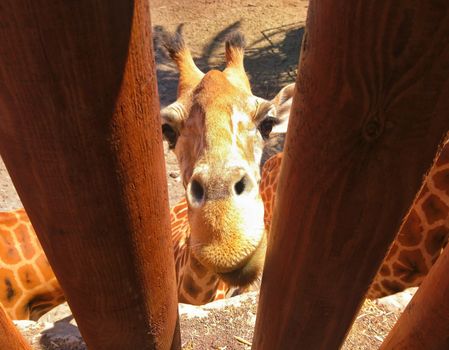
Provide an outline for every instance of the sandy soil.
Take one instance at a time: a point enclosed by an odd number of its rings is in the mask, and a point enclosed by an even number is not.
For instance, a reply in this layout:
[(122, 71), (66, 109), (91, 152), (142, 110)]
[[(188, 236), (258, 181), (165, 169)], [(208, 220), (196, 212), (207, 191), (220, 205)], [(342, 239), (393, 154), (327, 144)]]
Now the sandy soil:
[[(152, 8), (152, 20), (161, 106), (165, 106), (175, 100), (177, 77), (176, 70), (161, 48), (159, 40), (160, 34), (165, 31), (181, 30), (199, 67), (203, 70), (222, 67), (224, 60), (223, 40), (228, 32), (238, 29), (244, 33), (247, 39), (246, 67), (255, 93), (262, 97), (270, 98), (283, 86), (295, 80), (300, 41), (303, 34), (308, 2), (307, 0), (281, 0), (274, 2), (263, 0), (244, 1), (230, 0), (215, 1), (211, 0), (188, 1), (153, 0), (151, 4)], [(214, 317), (214, 325), (206, 324), (204, 329), (193, 329), (187, 325), (183, 331), (185, 349), (203, 349), (210, 348), (211, 342), (206, 343), (206, 338), (197, 335), (205, 334), (206, 330), (214, 339), (213, 344), (215, 349), (245, 349), (250, 347), (236, 340), (235, 335), (248, 340), (252, 338), (252, 329), (246, 324), (239, 324), (239, 309), (227, 314), (219, 313)], [(398, 316), (369, 302), (362, 310), (344, 349), (376, 349)], [(3, 164), (0, 158), (0, 209), (4, 210), (22, 206)], [(166, 150), (167, 178), (170, 196), (170, 204), (174, 205), (184, 193), (179, 180), (179, 174), (175, 157)]]

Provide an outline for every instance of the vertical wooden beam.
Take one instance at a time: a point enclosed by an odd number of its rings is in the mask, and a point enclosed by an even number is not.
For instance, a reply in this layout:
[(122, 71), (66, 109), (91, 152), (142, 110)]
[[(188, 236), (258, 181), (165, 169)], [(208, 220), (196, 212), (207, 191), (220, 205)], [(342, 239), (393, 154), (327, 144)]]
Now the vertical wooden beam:
[(2, 307), (0, 305), (0, 349), (17, 350), (31, 350), (31, 347), (27, 343), (15, 326), (6, 314)]
[(437, 261), (411, 301), (382, 345), (380, 350), (392, 350), (397, 349), (420, 350), (422, 349), (443, 350), (449, 349), (449, 254), (449, 249), (445, 249), (442, 256)]
[(449, 2), (438, 0), (380, 0), (358, 1), (311, 0), (301, 54), (296, 92), (292, 109), (284, 159), (278, 190), (278, 197), (264, 271), (253, 349), (337, 349), (341, 345), (373, 277), (405, 213), (421, 183), (423, 174), (429, 167), (444, 133), (449, 127)]
[(149, 2), (145, 0), (102, 1), (88, 0), (73, 1), (7, 0), (2, 3), (0, 17), (0, 152), (68, 300), (89, 349), (162, 349), (179, 348), (176, 288), (170, 234), (168, 202), (152, 44)]

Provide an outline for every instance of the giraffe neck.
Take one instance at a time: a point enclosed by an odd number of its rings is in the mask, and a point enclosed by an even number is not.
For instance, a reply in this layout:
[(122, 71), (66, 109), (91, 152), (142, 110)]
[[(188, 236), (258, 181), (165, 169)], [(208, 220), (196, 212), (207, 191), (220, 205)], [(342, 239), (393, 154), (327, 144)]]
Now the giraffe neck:
[(449, 234), (449, 141), (446, 142), (425, 180), (397, 235), (396, 239), (390, 249), (367, 295), (370, 298), (376, 298), (392, 294), (409, 287), (418, 286), (426, 276), (432, 266), (440, 255), (443, 248), (447, 242)]
[(194, 256), (189, 246), (190, 230), (187, 213), (188, 207), (184, 197), (171, 211), (172, 240), (173, 242), (179, 302), (198, 305), (225, 298), (231, 288), (224, 282), (220, 279), (218, 275), (212, 272), (202, 265)]
[(177, 274), (179, 276), (178, 285), (178, 302), (196, 305), (201, 305), (225, 297), (227, 290), (227, 286), (220, 279), (217, 275), (209, 271), (203, 266), (198, 261), (191, 253), (187, 246), (181, 255), (185, 263), (180, 268)]
[[(409, 212), (405, 218), (396, 238), (380, 268), (367, 294), (368, 298), (373, 299), (396, 293), (410, 287), (418, 286), (422, 281), (440, 255), (448, 240), (449, 234), (449, 141), (447, 140), (429, 173)], [(272, 213), (276, 200), (276, 189), (280, 172), (283, 154), (280, 153), (268, 160), (264, 167), (260, 188), (265, 207), (265, 225), (268, 233), (270, 232), (272, 217)]]
[(36, 320), (42, 315), (65, 300), (62, 290), (53, 273), (24, 209), (0, 213), (0, 302), (7, 313), (14, 319), (29, 319)]

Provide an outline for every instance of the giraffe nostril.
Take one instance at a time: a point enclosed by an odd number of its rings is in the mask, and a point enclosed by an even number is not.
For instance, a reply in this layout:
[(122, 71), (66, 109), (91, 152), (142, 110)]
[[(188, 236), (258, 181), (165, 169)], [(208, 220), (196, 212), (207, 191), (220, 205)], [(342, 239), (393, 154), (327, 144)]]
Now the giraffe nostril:
[(245, 190), (247, 186), (247, 178), (245, 174), (234, 186), (234, 190), (237, 195), (241, 195)]
[(204, 196), (204, 189), (202, 185), (196, 180), (192, 180), (191, 184), (190, 185), (190, 194), (192, 199), (197, 202), (201, 202), (203, 200)]

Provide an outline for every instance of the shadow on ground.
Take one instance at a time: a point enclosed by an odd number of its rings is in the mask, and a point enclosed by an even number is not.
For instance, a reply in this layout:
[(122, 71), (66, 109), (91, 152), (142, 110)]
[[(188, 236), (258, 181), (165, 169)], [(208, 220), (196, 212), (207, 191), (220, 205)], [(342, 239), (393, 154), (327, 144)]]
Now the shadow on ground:
[[(245, 57), (245, 67), (250, 79), (254, 94), (266, 98), (272, 98), (282, 87), (295, 80), (300, 46), (304, 31), (304, 23), (295, 23), (261, 31), (257, 38), (251, 42), (247, 42)], [(157, 70), (158, 87), (162, 107), (174, 101), (176, 97), (178, 74), (175, 66), (161, 45), (161, 37), (167, 30), (161, 26), (154, 26), (153, 31)], [(203, 47), (199, 57), (193, 57), (197, 65), (204, 73), (213, 68), (223, 70), (225, 61), (224, 50), (224, 41), (230, 32), (241, 29), (241, 22), (237, 21), (217, 33), (212, 40)], [(176, 30), (182, 33), (183, 24), (180, 24)]]
[[(73, 315), (69, 314), (69, 315), (57, 321), (49, 328), (42, 331), (39, 342), (42, 350), (55, 350), (59, 349), (72, 350), (87, 350), (87, 346), (83, 340), (75, 321)], [(67, 306), (68, 313), (70, 311)], [(61, 307), (57, 308), (61, 310)]]

